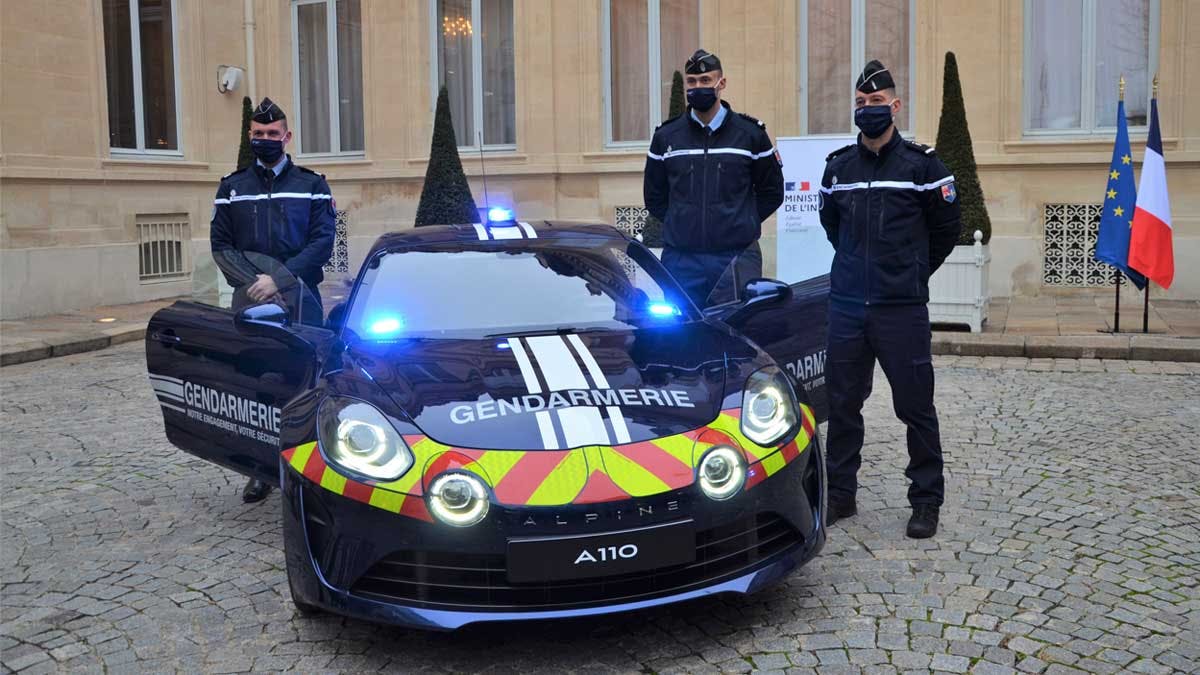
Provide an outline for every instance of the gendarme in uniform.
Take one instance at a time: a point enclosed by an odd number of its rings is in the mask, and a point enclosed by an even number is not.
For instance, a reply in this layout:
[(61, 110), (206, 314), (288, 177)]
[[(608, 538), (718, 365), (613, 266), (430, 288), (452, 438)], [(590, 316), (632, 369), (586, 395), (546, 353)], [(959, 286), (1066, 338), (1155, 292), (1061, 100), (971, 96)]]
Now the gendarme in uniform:
[[(259, 125), (282, 127), (282, 138), (251, 138), (251, 145), (256, 157), (255, 163), (222, 178), (215, 198), (210, 237), (213, 255), (232, 287), (244, 289), (253, 284), (260, 271), (245, 266), (245, 259), (228, 252), (257, 252), (274, 259), (293, 276), (301, 280), (320, 304), (318, 286), (323, 279), (323, 267), (331, 257), (335, 234), (335, 212), (330, 188), (321, 174), (295, 164), (283, 150), (290, 136), (283, 111), (268, 98), (264, 98), (251, 120)], [(283, 290), (284, 280), (280, 277), (276, 282), (277, 290)], [(252, 125), (251, 134), (264, 134)]]
[[(293, 163), (283, 149), (291, 137), (284, 112), (268, 98), (263, 99), (251, 119), (250, 142), (257, 161), (222, 178), (215, 198), (210, 233), (212, 257), (234, 290), (234, 305), (273, 302), (284, 304), (305, 323), (321, 324), (323, 316), (318, 286), (323, 279), (323, 267), (331, 257), (335, 234), (334, 202), (324, 176)], [(254, 502), (264, 499), (272, 487), (252, 477), (243, 491), (243, 501)], [(304, 282), (301, 289), (294, 279)]]
[[(762, 121), (732, 110), (727, 102), (720, 100), (725, 80), (718, 57), (700, 49), (685, 64), (688, 108), (684, 114), (666, 121), (654, 131), (644, 171), (644, 200), (649, 213), (663, 223), (664, 249), (662, 262), (694, 301), (703, 308), (718, 282), (731, 281), (736, 292), (750, 278), (761, 276), (762, 257), (758, 247), (762, 224), (783, 202), (782, 164)], [(722, 278), (730, 268), (733, 279)]]
[(828, 439), (829, 522), (853, 515), (864, 434), (862, 405), (869, 393), (876, 359), (891, 385), (896, 416), (907, 426), (909, 500), (914, 509), (907, 535), (920, 538), (934, 535), (944, 494), (943, 462), (937, 415), (933, 402), (934, 378), (930, 352), (931, 335), (928, 313), (928, 280), (955, 247), (961, 227), (954, 179), (931, 148), (902, 139), (892, 120), (901, 107), (890, 73), (877, 61), (870, 62), (856, 83), (855, 121), (861, 132), (856, 143), (829, 154), (821, 186), (820, 220), (836, 253), (832, 266), (827, 378), (830, 407)]

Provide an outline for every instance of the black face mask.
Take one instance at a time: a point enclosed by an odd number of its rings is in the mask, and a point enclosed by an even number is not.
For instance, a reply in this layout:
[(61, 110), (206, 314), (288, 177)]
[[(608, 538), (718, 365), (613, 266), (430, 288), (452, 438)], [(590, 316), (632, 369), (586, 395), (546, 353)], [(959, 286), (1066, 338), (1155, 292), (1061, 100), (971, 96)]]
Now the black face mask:
[(686, 97), (689, 105), (694, 109), (700, 112), (708, 112), (717, 102), (716, 87), (701, 87), (687, 90)]
[(260, 139), (251, 139), (251, 148), (254, 155), (265, 164), (272, 167), (279, 160), (283, 154), (283, 142), (280, 140), (258, 138)]
[(893, 124), (893, 114), (890, 105), (880, 105), (864, 106), (855, 110), (854, 115), (855, 123), (865, 137), (872, 139), (880, 137)]

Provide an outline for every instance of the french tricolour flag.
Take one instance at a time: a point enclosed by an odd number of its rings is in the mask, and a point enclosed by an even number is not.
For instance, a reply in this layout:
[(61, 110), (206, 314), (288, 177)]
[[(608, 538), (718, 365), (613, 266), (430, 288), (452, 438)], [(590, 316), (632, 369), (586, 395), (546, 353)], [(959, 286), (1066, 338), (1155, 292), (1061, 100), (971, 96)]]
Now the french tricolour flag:
[(1168, 193), (1156, 99), (1151, 100), (1151, 121), (1132, 223), (1128, 261), (1130, 266), (1165, 289), (1171, 286), (1174, 271), (1172, 233)]

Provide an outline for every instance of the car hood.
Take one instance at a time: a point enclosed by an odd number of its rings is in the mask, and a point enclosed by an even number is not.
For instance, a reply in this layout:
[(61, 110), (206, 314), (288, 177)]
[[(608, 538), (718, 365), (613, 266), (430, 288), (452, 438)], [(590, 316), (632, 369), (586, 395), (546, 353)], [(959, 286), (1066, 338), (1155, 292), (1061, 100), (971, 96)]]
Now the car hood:
[(744, 358), (754, 350), (740, 338), (716, 326), (698, 322), (678, 326), (470, 340), (417, 339), (352, 345), (346, 355), (376, 383), (425, 435), (442, 444), (463, 448), (522, 450), (551, 450), (638, 442), (689, 431), (710, 423), (719, 415), (724, 393), (727, 357)]

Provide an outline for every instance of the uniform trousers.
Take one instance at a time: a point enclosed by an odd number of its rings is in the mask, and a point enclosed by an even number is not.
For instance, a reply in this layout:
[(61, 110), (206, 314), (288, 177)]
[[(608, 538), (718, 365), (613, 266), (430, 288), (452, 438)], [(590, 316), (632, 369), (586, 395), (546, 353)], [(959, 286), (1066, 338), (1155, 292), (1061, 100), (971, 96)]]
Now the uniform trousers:
[(864, 438), (862, 407), (871, 390), (875, 361), (879, 362), (892, 390), (895, 415), (906, 425), (909, 460), (905, 473), (910, 482), (908, 498), (911, 505), (928, 504), (941, 506), (944, 496), (943, 461), (938, 420), (933, 400), (934, 376), (931, 360), (931, 333), (927, 304), (870, 306), (835, 301), (830, 302), (829, 339), (827, 358), (827, 383), (830, 406), (827, 458), (828, 483), (831, 497), (853, 498), (858, 488), (857, 475), (862, 462), (861, 452)]

